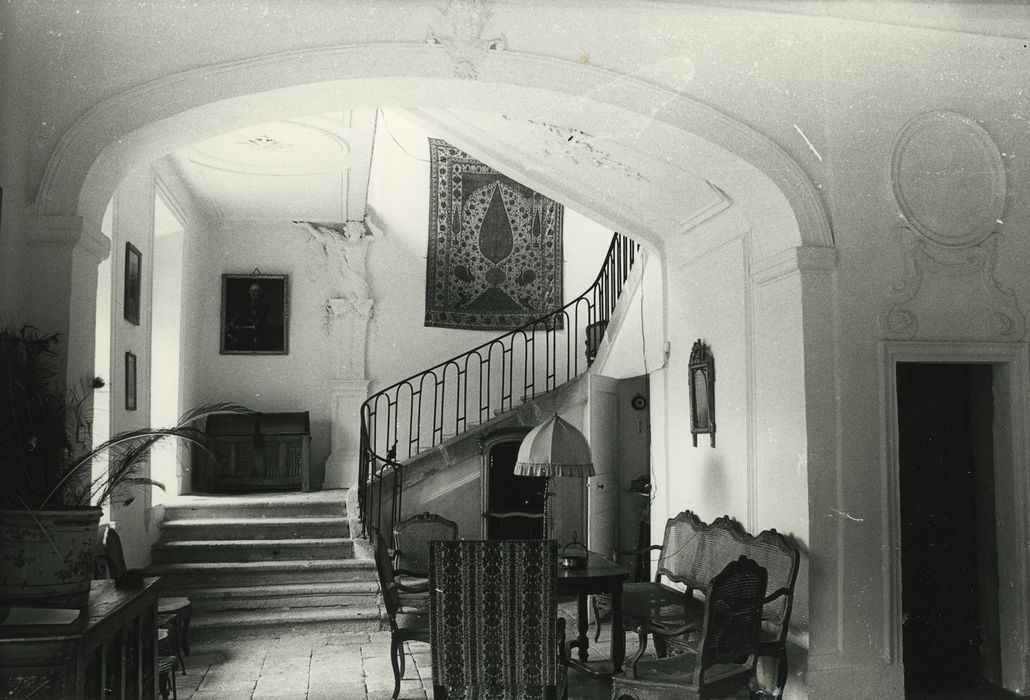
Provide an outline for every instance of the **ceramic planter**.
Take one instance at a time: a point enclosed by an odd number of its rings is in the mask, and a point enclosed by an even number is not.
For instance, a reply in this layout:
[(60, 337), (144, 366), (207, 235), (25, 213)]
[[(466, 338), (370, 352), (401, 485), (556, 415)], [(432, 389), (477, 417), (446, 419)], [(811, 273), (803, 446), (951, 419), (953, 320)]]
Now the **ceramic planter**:
[(0, 606), (22, 606), (60, 608), (84, 608), (88, 602), (101, 508), (68, 511), (48, 511), (0, 510)]

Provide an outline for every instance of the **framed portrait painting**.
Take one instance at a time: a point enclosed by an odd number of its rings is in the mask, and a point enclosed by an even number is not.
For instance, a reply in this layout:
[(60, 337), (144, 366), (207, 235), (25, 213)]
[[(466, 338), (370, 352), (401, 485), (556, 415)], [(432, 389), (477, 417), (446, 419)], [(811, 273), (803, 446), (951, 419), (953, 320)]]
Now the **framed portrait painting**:
[(123, 307), (123, 315), (126, 320), (135, 325), (139, 325), (140, 321), (142, 258), (140, 251), (132, 244), (127, 242), (125, 246)]
[(220, 354), (288, 354), (289, 306), (288, 275), (282, 275), (253, 273), (249, 274), (222, 274)]

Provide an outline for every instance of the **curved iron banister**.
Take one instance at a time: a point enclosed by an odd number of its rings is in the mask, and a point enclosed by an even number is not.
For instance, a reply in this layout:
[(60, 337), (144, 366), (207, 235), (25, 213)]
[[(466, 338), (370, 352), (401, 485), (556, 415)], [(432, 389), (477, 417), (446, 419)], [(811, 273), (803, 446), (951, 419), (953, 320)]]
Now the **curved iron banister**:
[(590, 288), (564, 306), (474, 348), (395, 383), (370, 396), (362, 405), (359, 461), (359, 517), (365, 534), (371, 535), (370, 524), (389, 538), (389, 531), (383, 531), (384, 490), (389, 490), (390, 529), (400, 517), (403, 494), (403, 461), (516, 407), (515, 401), (524, 402), (553, 389), (583, 374), (590, 366), (640, 247), (628, 237), (615, 233), (601, 268)]

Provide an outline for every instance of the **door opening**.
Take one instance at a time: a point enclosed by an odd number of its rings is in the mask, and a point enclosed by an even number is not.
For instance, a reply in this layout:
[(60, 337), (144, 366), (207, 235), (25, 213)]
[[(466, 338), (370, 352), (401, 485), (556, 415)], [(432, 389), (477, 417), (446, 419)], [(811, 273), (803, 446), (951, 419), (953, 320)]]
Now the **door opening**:
[(547, 478), (520, 476), (513, 474), (520, 445), (527, 430), (517, 435), (506, 436), (494, 441), (488, 441), (484, 446), (486, 465), (484, 484), (485, 507), (484, 514), (484, 535), (486, 539), (540, 539), (543, 535), (544, 513), (544, 495)]
[(897, 409), (899, 437), (903, 654), (906, 694), (938, 690), (967, 691), (989, 682), (1001, 684), (1000, 637), (993, 445), (993, 372), (991, 364), (903, 363), (897, 364)]

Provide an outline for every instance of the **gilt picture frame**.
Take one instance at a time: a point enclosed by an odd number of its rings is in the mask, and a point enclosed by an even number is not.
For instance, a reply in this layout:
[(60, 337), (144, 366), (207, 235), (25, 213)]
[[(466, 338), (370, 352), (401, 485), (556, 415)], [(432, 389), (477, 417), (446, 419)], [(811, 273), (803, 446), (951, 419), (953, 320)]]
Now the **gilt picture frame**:
[(715, 375), (714, 361), (709, 347), (699, 339), (693, 345), (688, 365), (689, 375), (690, 410), (691, 430), (694, 447), (698, 445), (698, 434), (710, 434), (711, 447), (715, 448), (715, 393), (714, 389)]

